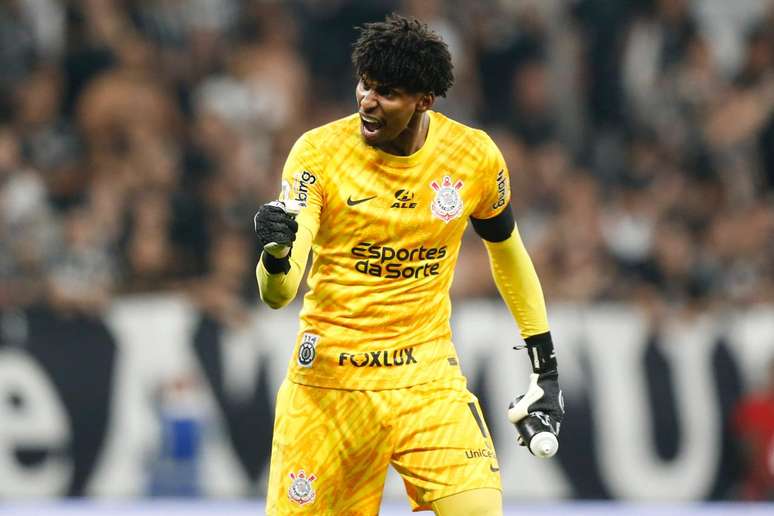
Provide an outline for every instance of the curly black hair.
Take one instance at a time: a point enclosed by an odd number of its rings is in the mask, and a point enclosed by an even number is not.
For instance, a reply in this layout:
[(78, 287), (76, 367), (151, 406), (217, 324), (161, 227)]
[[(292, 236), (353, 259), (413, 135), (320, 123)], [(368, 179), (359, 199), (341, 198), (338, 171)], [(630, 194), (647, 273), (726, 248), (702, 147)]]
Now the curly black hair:
[(452, 71), (453, 67), (447, 44), (425, 24), (414, 18), (407, 18), (394, 13), (387, 16), (384, 22), (367, 23), (360, 27), (356, 27), (360, 34), (353, 46), (352, 61), (358, 78), (365, 77), (387, 87), (400, 87), (411, 93), (430, 93), (437, 96), (445, 96), (454, 79)]

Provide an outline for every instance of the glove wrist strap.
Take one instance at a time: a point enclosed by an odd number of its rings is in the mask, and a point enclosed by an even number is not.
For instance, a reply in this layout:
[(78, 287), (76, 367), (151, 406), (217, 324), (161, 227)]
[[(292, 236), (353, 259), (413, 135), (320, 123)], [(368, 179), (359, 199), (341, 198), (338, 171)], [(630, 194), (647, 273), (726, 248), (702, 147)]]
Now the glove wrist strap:
[(282, 273), (287, 274), (290, 270), (289, 254), (282, 258), (276, 258), (264, 250), (261, 257), (262, 262), (266, 270), (270, 274)]
[(534, 373), (543, 374), (557, 371), (557, 364), (555, 351), (550, 332), (546, 332), (541, 334), (530, 336), (524, 339), (526, 344), (531, 366)]

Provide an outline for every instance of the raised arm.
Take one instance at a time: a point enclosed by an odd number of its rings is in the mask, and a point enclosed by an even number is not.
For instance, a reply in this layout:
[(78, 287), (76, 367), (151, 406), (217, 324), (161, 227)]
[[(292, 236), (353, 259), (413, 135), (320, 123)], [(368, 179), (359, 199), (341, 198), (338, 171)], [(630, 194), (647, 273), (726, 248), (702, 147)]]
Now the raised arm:
[[(255, 272), (261, 299), (271, 308), (280, 308), (288, 304), (296, 295), (309, 257), (309, 253), (320, 223), (320, 216), (324, 200), (321, 175), (325, 159), (305, 134), (293, 146), (283, 169), (281, 191), (278, 201), (263, 205), (254, 216), (255, 228), (261, 255)], [(279, 245), (266, 247), (271, 241)], [(295, 209), (289, 210), (292, 205)]]

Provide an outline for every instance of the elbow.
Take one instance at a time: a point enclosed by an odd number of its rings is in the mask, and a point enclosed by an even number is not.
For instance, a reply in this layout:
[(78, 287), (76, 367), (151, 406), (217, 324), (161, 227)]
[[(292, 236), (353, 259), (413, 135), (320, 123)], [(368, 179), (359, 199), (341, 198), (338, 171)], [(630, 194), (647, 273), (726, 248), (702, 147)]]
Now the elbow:
[(284, 295), (276, 293), (270, 294), (260, 289), (260, 298), (264, 304), (271, 308), (275, 310), (282, 308), (289, 304), (292, 300), (294, 296), (292, 295)]
[(267, 297), (261, 296), (261, 301), (269, 307), (275, 310), (282, 308), (290, 303), (291, 298), (283, 298)]

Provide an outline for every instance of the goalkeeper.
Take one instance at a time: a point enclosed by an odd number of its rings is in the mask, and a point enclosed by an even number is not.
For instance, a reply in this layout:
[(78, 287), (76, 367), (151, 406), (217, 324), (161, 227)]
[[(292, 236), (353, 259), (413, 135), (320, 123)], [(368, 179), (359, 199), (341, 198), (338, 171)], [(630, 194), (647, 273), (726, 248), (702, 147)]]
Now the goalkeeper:
[(485, 132), (464, 126), (431, 109), (437, 96), (445, 96), (453, 81), (451, 58), (446, 43), (419, 21), (392, 14), (384, 21), (360, 26), (352, 57), (358, 80), (355, 90), (357, 113), (302, 134), (285, 162), (279, 199), (258, 209), (254, 222), (261, 253), (256, 273), (262, 301), (277, 309), (294, 299), (311, 251), (312, 261), (294, 350), (277, 398), (267, 501), (268, 514), (377, 514), (389, 464), (402, 476), (412, 508), (442, 515), (498, 515), (502, 513), (500, 474), (495, 450), (476, 397), (467, 390), (451, 335), (449, 290), (464, 231), (469, 220), (487, 248), (497, 288), (520, 328), (534, 373), (529, 391), (509, 414), (513, 421), (536, 412), (557, 432), (563, 413), (556, 363), (541, 287), (511, 214), (509, 174), (501, 152)]

